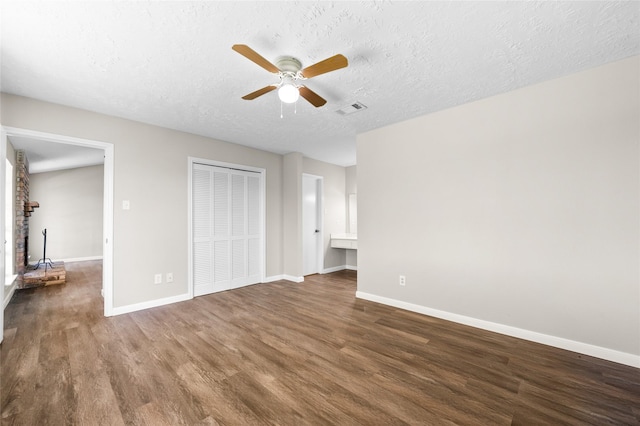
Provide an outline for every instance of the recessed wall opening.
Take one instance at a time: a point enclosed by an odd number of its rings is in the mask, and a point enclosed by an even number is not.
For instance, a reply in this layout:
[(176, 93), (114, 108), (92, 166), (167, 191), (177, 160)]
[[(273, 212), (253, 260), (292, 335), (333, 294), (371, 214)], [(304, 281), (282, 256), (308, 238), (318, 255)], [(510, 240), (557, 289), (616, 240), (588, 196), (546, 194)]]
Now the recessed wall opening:
[[(17, 204), (18, 179), (19, 165), (18, 158), (21, 154), (25, 160), (26, 180), (30, 173), (65, 173), (69, 170), (94, 169), (100, 165), (99, 176), (101, 191), (98, 209), (102, 214), (98, 228), (102, 230), (102, 236), (97, 243), (102, 247), (102, 276), (105, 316), (113, 315), (112, 267), (113, 261), (112, 237), (113, 231), (113, 167), (114, 147), (111, 143), (3, 126), (0, 144), (0, 161), (7, 164), (7, 172), (1, 177), (8, 182), (2, 185), (2, 189), (6, 194), (0, 197), (2, 217), (2, 231), (7, 241), (13, 244), (5, 244), (6, 254), (2, 254), (4, 271), (0, 285), (0, 300), (4, 300), (6, 306), (14, 292), (22, 287), (18, 285), (19, 265), (24, 265), (25, 272), (29, 266), (29, 251), (31, 252), (31, 263), (36, 262), (43, 254), (43, 237), (41, 233), (48, 225), (37, 224), (34, 230), (35, 234), (27, 240), (27, 235), (18, 235), (18, 218), (28, 218), (35, 207), (42, 207), (33, 202)], [(29, 170), (27, 155), (17, 146), (28, 142), (35, 151), (33, 157), (39, 159), (49, 170)], [(85, 157), (91, 152), (96, 153), (97, 160), (92, 164), (86, 163), (87, 159), (81, 158), (86, 164), (76, 164), (78, 158)], [(59, 256), (61, 260), (76, 261), (85, 259), (81, 257), (75, 258)], [(53, 200), (46, 205), (76, 204)], [(59, 151), (63, 152), (65, 158), (71, 163), (60, 163)], [(58, 162), (58, 168), (46, 162), (53, 159)], [(58, 240), (66, 238), (62, 232), (55, 235)], [(23, 250), (20, 259), (17, 251), (18, 247)], [(0, 314), (0, 328), (5, 319)], [(52, 256), (47, 248), (47, 258)], [(70, 237), (78, 236), (72, 231)], [(16, 161), (9, 167), (10, 160)], [(39, 208), (34, 215), (41, 213)], [(34, 250), (27, 249), (31, 245)], [(17, 213), (24, 210), (24, 214)], [(84, 184), (85, 180), (79, 179)]]

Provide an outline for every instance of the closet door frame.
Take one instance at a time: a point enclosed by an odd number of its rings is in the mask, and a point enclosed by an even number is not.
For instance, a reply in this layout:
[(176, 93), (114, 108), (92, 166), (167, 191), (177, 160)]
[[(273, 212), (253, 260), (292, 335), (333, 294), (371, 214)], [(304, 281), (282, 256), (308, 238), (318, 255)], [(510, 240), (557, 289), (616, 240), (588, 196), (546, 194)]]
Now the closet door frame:
[(266, 200), (266, 169), (208, 159), (193, 157), (188, 157), (188, 288), (189, 298), (194, 298), (194, 276), (193, 261), (194, 261), (193, 244), (193, 165), (199, 164), (236, 170), (251, 172), (260, 174), (260, 198), (259, 207), (261, 239), (260, 246), (259, 262), (260, 268), (260, 282), (264, 282), (266, 274), (265, 268), (266, 250), (266, 216), (265, 212)]

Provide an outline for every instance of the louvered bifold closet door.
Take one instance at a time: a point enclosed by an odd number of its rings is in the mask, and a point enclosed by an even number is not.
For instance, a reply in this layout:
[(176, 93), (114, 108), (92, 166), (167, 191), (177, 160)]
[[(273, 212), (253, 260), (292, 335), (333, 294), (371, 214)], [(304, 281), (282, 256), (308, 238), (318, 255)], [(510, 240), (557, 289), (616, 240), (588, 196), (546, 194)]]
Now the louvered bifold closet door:
[(230, 183), (229, 174), (227, 170), (223, 169), (213, 171), (213, 227), (214, 231), (213, 238), (213, 285), (214, 291), (222, 291), (230, 288), (230, 263), (229, 213), (230, 205), (229, 201), (230, 193), (229, 187)]
[(261, 193), (261, 178), (255, 174), (247, 176), (247, 210), (248, 214), (247, 221), (247, 274), (248, 280), (254, 283), (259, 282), (261, 275), (261, 262), (260, 255), (262, 238), (260, 209)]
[(256, 173), (233, 170), (231, 177), (231, 202), (232, 206), (231, 211), (232, 216), (231, 225), (231, 255), (232, 259), (231, 264), (232, 278), (231, 287), (234, 288), (260, 282), (260, 243), (261, 239), (260, 230), (260, 177)]
[(213, 266), (211, 260), (213, 257), (213, 228), (212, 230), (213, 202), (212, 194), (213, 188), (213, 174), (211, 169), (197, 164), (193, 166), (192, 185), (192, 211), (193, 219), (192, 223), (193, 231), (193, 267), (194, 295), (197, 296), (213, 292)]
[(232, 248), (231, 252), (232, 260), (232, 286), (236, 287), (242, 285), (242, 281), (246, 276), (245, 270), (246, 268), (246, 262), (245, 255), (246, 251), (245, 236), (246, 208), (245, 199), (245, 177), (238, 173), (232, 173), (232, 231), (231, 240)]
[(257, 283), (261, 277), (261, 249), (262, 235), (260, 210), (261, 200), (261, 174), (206, 165), (194, 164), (193, 173), (193, 227), (194, 295), (201, 295)]

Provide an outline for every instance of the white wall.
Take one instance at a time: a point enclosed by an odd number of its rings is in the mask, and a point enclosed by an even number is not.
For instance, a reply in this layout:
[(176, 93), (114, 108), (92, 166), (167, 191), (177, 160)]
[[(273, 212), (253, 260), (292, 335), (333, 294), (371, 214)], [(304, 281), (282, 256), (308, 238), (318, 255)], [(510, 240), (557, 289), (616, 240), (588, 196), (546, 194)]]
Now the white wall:
[[(640, 365), (640, 235), (639, 144), (640, 138), (639, 57), (632, 58), (397, 124), (357, 136), (359, 211), (359, 251), (358, 295), (393, 303), (404, 303), (488, 325), (502, 325), (506, 331), (573, 347), (577, 350)], [(398, 286), (398, 275), (406, 274), (406, 287)]]
[(43, 255), (43, 239), (42, 230), (47, 228), (47, 257), (54, 261), (102, 257), (104, 167), (100, 165), (41, 173), (31, 174), (29, 182), (29, 200), (39, 202), (40, 207), (36, 208), (29, 219), (29, 245), (30, 263), (36, 263)]
[[(112, 143), (114, 147), (114, 224), (113, 229), (114, 269), (113, 284), (115, 308), (187, 294), (188, 276), (187, 247), (188, 241), (187, 200), (188, 156), (204, 158), (266, 169), (266, 277), (282, 275), (282, 156), (220, 141), (114, 117), (2, 93), (1, 102), (2, 109), (1, 123), (7, 126)], [(173, 272), (174, 283), (157, 285), (153, 284), (153, 275), (162, 272)], [(121, 208), (123, 200), (129, 200), (131, 208), (127, 211)]]

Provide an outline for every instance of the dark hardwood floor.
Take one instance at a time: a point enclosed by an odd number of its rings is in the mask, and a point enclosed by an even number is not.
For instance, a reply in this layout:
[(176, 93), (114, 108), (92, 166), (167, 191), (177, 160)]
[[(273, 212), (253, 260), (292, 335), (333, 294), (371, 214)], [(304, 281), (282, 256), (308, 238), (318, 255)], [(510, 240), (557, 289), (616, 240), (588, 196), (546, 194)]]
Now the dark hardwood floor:
[(10, 425), (239, 425), (262, 424), (299, 425), (383, 425), (402, 424), (525, 425), (640, 424), (640, 370), (621, 365), (356, 299), (356, 273), (348, 271), (308, 277), (304, 283), (274, 282), (201, 297), (185, 302), (110, 318), (102, 317), (101, 262), (67, 263), (67, 284), (17, 292), (5, 312), (5, 339), (0, 349), (2, 424)]

